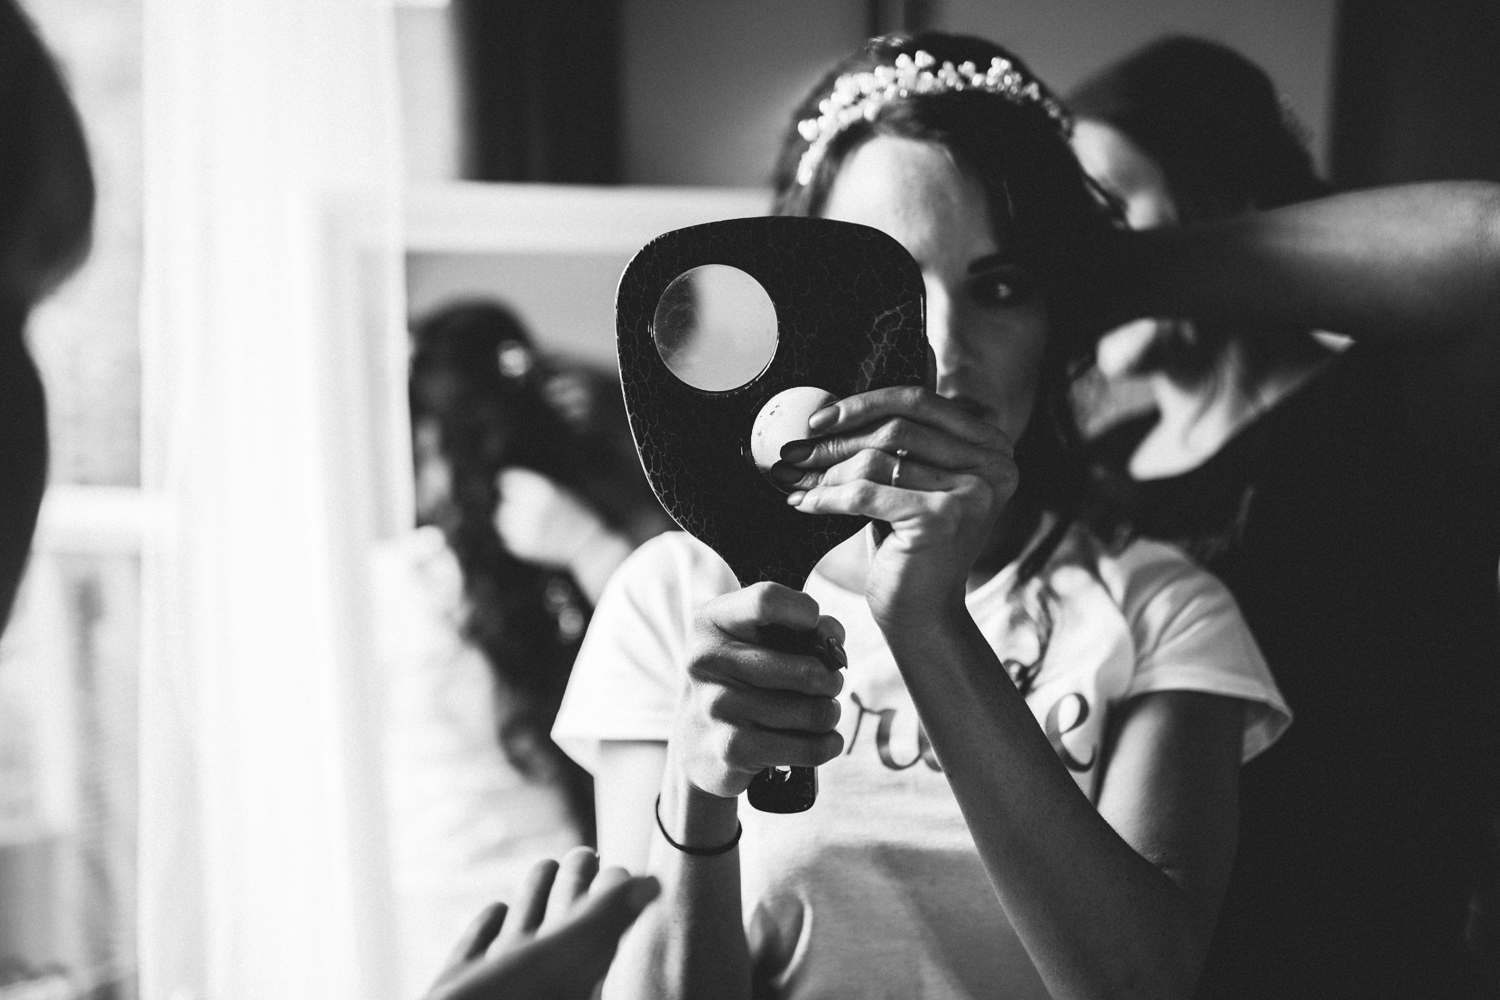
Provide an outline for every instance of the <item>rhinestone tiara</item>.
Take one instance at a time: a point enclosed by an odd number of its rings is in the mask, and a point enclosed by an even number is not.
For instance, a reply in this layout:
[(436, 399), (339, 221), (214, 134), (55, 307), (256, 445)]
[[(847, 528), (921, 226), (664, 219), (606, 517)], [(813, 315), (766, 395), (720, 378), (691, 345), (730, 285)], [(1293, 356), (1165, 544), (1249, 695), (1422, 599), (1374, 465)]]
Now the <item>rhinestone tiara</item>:
[(1072, 121), (1067, 111), (1040, 84), (1008, 59), (996, 56), (982, 73), (971, 60), (957, 65), (945, 60), (940, 66), (931, 54), (920, 50), (910, 55), (903, 53), (897, 56), (893, 65), (838, 76), (830, 95), (819, 102), (819, 116), (798, 121), (798, 133), (810, 144), (798, 163), (797, 182), (801, 187), (809, 184), (830, 143), (836, 136), (860, 119), (872, 121), (887, 103), (917, 95), (931, 95), (972, 90), (998, 95), (1016, 104), (1036, 106), (1052, 119), (1065, 140), (1071, 133)]

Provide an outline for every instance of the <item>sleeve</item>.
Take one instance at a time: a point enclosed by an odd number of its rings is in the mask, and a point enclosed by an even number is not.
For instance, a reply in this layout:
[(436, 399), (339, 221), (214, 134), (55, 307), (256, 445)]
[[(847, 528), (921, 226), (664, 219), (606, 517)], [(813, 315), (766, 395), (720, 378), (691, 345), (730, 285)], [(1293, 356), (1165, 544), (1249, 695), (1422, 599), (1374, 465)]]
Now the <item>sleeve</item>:
[(1136, 668), (1126, 697), (1164, 690), (1189, 690), (1243, 699), (1251, 706), (1246, 714), (1242, 761), (1248, 761), (1272, 745), (1291, 723), (1291, 712), (1231, 594), (1215, 577), (1194, 565), (1174, 547), (1140, 540), (1126, 549), (1119, 559), (1121, 607), (1129, 623), (1137, 653)]
[(670, 532), (647, 541), (619, 567), (602, 593), (572, 671), (552, 733), (554, 741), (581, 766), (594, 772), (600, 742), (612, 740), (666, 741), (671, 731), (693, 615), (701, 603), (739, 587), (732, 573), (714, 552), (684, 533)]

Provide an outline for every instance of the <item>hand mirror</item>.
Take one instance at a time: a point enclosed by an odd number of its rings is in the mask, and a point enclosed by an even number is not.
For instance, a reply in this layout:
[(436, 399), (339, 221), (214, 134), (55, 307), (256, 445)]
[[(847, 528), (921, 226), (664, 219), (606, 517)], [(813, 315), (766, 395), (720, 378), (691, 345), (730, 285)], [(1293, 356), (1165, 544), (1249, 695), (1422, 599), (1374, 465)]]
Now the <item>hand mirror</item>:
[[(619, 364), (631, 430), (649, 482), (664, 507), (680, 526), (720, 553), (742, 585), (769, 580), (800, 589), (821, 556), (864, 526), (865, 518), (800, 513), (786, 504), (785, 494), (758, 470), (751, 457), (751, 430), (767, 401), (793, 387), (816, 387), (838, 398), (886, 386), (923, 383), (927, 369), (923, 278), (917, 265), (898, 242), (874, 228), (817, 218), (769, 217), (725, 221), (669, 232), (652, 241), (633, 258), (621, 278), (616, 301)], [(770, 812), (797, 812), (810, 807), (817, 793), (813, 768), (773, 768), (759, 774), (749, 788), (750, 804)], [(767, 642), (801, 651), (789, 629)]]

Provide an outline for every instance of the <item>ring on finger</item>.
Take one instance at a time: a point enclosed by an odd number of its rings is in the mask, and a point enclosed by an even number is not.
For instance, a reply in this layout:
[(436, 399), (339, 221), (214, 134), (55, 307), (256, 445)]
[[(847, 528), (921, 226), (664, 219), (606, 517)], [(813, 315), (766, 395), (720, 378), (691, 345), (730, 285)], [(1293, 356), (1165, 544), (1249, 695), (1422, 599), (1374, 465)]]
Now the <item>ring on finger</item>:
[(899, 487), (902, 462), (909, 452), (904, 448), (898, 448), (895, 454), (895, 462), (893, 466), (889, 485), (892, 487)]

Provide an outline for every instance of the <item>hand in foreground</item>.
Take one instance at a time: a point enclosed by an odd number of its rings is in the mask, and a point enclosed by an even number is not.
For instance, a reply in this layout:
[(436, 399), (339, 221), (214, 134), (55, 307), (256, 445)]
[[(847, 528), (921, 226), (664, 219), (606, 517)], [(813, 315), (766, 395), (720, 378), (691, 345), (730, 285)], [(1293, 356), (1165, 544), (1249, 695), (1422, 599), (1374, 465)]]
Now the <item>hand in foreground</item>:
[(688, 690), (679, 705), (671, 740), (683, 775), (694, 788), (717, 797), (730, 798), (745, 790), (754, 776), (767, 766), (817, 766), (838, 755), (843, 739), (834, 729), (841, 712), (836, 698), (843, 684), (842, 674), (814, 655), (783, 652), (766, 646), (763, 626), (776, 625), (812, 633), (834, 662), (844, 663), (843, 628), (834, 618), (820, 615), (816, 601), (806, 594), (774, 583), (760, 583), (710, 600), (697, 612), (688, 660)]
[(661, 890), (654, 877), (632, 877), (622, 868), (613, 867), (600, 871), (596, 854), (587, 848), (575, 848), (560, 863), (545, 859), (529, 872), (521, 902), (511, 915), (505, 903), (495, 903), (482, 912), (460, 941), (425, 1000), (588, 1000), (608, 969), (621, 935)]

